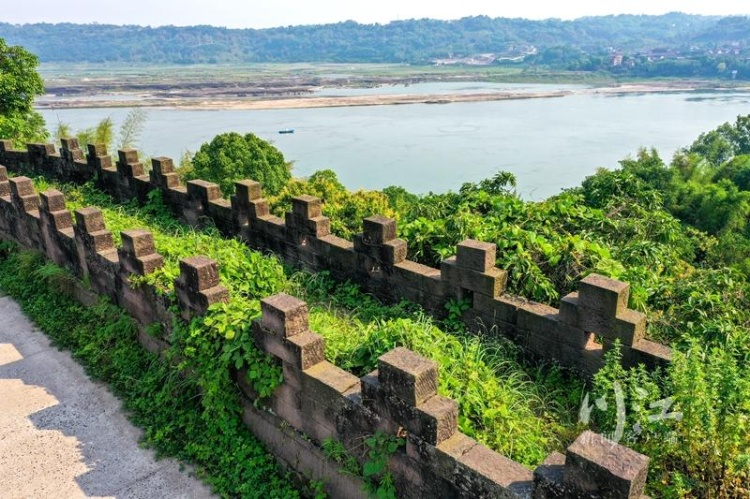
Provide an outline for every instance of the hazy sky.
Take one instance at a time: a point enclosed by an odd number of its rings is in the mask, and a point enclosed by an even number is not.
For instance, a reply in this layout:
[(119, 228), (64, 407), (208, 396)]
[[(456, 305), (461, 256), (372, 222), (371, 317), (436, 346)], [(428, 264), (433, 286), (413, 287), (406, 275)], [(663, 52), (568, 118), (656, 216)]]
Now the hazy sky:
[(0, 0), (0, 6), (4, 6), (0, 22), (19, 23), (46, 22), (62, 22), (152, 25), (183, 25), (206, 24), (218, 26), (259, 28), (303, 24), (317, 24), (353, 20), (363, 23), (386, 23), (392, 20), (417, 18), (454, 19), (467, 16), (486, 15), (493, 17), (519, 17), (538, 19), (554, 17), (568, 19), (591, 15), (622, 14), (661, 14), (673, 11), (710, 15), (750, 14), (750, 5), (747, 0), (624, 0), (616, 1), (590, 0), (559, 2), (548, 0), (483, 0), (435, 1), (377, 0), (373, 1), (349, 0), (139, 0), (104, 2), (97, 0)]

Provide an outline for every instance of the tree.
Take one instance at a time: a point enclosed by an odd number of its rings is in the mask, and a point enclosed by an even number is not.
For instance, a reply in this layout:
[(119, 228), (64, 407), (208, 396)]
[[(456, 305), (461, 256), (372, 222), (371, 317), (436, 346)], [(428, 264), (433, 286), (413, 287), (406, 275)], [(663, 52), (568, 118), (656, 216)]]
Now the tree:
[(33, 101), (35, 96), (43, 94), (44, 90), (43, 82), (36, 70), (38, 63), (38, 57), (19, 46), (8, 46), (4, 40), (0, 37), (0, 138), (12, 139), (17, 143), (22, 144), (26, 142), (41, 141), (45, 139), (47, 134), (42, 116), (33, 110)]
[(279, 193), (291, 178), (290, 167), (279, 150), (270, 143), (251, 133), (244, 135), (234, 132), (217, 135), (210, 143), (204, 143), (192, 159), (192, 168), (182, 176), (187, 179), (202, 179), (218, 183), (224, 196), (228, 196), (234, 193), (234, 181), (251, 178), (261, 183), (265, 193), (271, 195)]

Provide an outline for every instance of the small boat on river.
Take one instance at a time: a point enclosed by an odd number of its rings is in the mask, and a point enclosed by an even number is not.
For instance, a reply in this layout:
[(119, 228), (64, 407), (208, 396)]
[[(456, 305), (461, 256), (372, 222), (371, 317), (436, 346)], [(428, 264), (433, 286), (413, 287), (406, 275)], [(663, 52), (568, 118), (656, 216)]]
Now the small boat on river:
[(291, 128), (285, 128), (287, 129), (283, 129), (279, 130), (278, 134), (291, 134), (295, 133), (295, 129)]

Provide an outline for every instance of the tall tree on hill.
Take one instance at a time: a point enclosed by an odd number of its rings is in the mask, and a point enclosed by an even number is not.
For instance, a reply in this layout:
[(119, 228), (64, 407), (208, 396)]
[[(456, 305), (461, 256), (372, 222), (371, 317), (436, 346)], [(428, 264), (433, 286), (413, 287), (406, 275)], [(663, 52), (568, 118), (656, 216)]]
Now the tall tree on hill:
[(8, 46), (4, 40), (0, 37), (0, 138), (12, 139), (17, 143), (23, 143), (44, 140), (47, 134), (42, 116), (33, 109), (33, 98), (44, 93), (44, 87), (42, 79), (36, 70), (38, 63), (38, 57), (19, 46)]

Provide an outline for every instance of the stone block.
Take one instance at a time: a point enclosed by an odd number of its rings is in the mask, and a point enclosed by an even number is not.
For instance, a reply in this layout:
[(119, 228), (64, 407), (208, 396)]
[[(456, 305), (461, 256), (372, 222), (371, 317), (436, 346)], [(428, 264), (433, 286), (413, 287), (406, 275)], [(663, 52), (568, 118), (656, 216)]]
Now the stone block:
[(69, 137), (59, 139), (61, 142), (61, 147), (66, 150), (71, 151), (80, 149), (79, 142), (77, 138)]
[(48, 215), (53, 227), (57, 230), (63, 232), (68, 231), (72, 231), (73, 224), (72, 221), (72, 215), (66, 210), (49, 213)]
[(325, 345), (323, 338), (319, 335), (308, 330), (294, 336), (286, 338), (266, 329), (257, 322), (253, 326), (253, 333), (256, 344), (261, 350), (281, 360), (291, 368), (301, 371), (324, 361)]
[[(136, 259), (134, 263), (135, 265), (134, 271), (140, 275), (148, 275), (164, 265), (164, 258), (158, 252), (153, 254), (147, 255)], [(224, 299), (220, 300), (224, 302)]]
[(495, 267), (496, 257), (496, 245), (491, 243), (482, 242), (468, 239), (460, 243), (457, 247), (456, 263), (461, 267), (481, 273), (487, 271)]
[(0, 165), (0, 182), (6, 182), (8, 181), (7, 168), (4, 166)]
[(154, 239), (152, 233), (145, 230), (129, 230), (121, 232), (122, 246), (122, 250), (127, 254), (137, 257), (142, 257), (156, 253)]
[(40, 143), (32, 143), (27, 145), (27, 149), (29, 154), (36, 155), (42, 157), (55, 154), (55, 148), (54, 144)]
[(308, 234), (312, 235), (318, 238), (324, 237), (330, 234), (330, 219), (322, 216), (317, 216), (319, 217), (314, 217), (307, 220), (307, 230)]
[(558, 310), (543, 304), (530, 302), (519, 308), (517, 326), (520, 331), (527, 332), (529, 336), (528, 341), (533, 344), (535, 336), (541, 340), (536, 343), (540, 346), (546, 343), (553, 342), (562, 343), (576, 349), (584, 349), (587, 343), (589, 335), (582, 330), (563, 323), (559, 320)]
[(471, 291), (475, 293), (495, 298), (504, 292), (507, 281), (507, 272), (501, 269), (492, 267), (485, 272), (481, 273), (469, 270), (463, 270), (461, 277), (461, 284), (464, 289)]
[(173, 159), (166, 157), (157, 157), (151, 159), (152, 166), (152, 170), (155, 174), (160, 176), (169, 174), (174, 172), (174, 168)]
[(459, 465), (454, 478), (460, 488), (466, 493), (466, 497), (512, 497), (525, 498), (531, 496), (533, 485), (533, 474), (522, 465), (495, 452), (482, 445), (477, 445), (472, 448), (458, 460)]
[(138, 151), (136, 149), (128, 148), (126, 149), (122, 149), (118, 150), (118, 157), (119, 163), (123, 164), (123, 165), (139, 163), (138, 155)]
[(638, 499), (642, 497), (647, 475), (649, 458), (590, 431), (585, 431), (567, 448), (565, 467), (565, 483), (581, 494), (596, 497)]
[(416, 417), (411, 424), (406, 425), (409, 433), (418, 437), (424, 440), (431, 445), (437, 445), (451, 437), (455, 434), (458, 428), (458, 406), (457, 401), (437, 395), (432, 397), (416, 408)]
[(296, 216), (304, 220), (306, 220), (322, 216), (322, 202), (320, 198), (308, 195), (303, 195), (292, 198), (292, 213)]
[(623, 345), (631, 346), (644, 338), (646, 332), (647, 318), (645, 314), (631, 309), (627, 309), (616, 317), (610, 331), (610, 340), (620, 339)]
[(417, 406), (437, 394), (438, 378), (437, 364), (403, 347), (399, 347), (381, 356), (378, 361), (378, 379), (384, 391), (401, 399), (412, 406)]
[(561, 298), (560, 305), (560, 321), (571, 326), (579, 327), (579, 307), (578, 292), (573, 292)]
[(14, 150), (12, 141), (7, 139), (3, 139), (1, 140), (0, 141), (0, 152), (10, 152)]
[(441, 261), (440, 265), (441, 279), (445, 282), (452, 286), (460, 286), (461, 282), (461, 270), (456, 261), (456, 257), (453, 256)]
[(187, 290), (191, 292), (196, 292), (210, 289), (219, 285), (219, 279), (218, 266), (216, 262), (204, 256), (195, 256), (179, 260), (180, 276), (179, 278)]
[(313, 366), (304, 369), (301, 378), (302, 384), (301, 395), (329, 408), (335, 413), (345, 405), (345, 394), (360, 384), (359, 378), (326, 361), (322, 360)]
[(496, 298), (482, 294), (476, 294), (474, 298), (473, 308), (483, 317), (490, 319), (492, 323), (499, 323), (516, 324), (518, 317), (518, 310), (530, 303), (528, 300), (510, 295), (503, 295)]
[(460, 432), (456, 432), (450, 437), (442, 441), (436, 445), (423, 445), (426, 443), (418, 439), (408, 438), (406, 445), (406, 452), (408, 456), (418, 462), (426, 463), (432, 469), (436, 476), (442, 477), (448, 480), (455, 473), (458, 466), (458, 460), (476, 446), (479, 444), (473, 439)]
[(629, 296), (629, 284), (624, 282), (609, 278), (596, 274), (590, 274), (579, 283), (579, 306), (596, 311), (605, 316), (614, 318), (615, 316), (624, 312), (627, 308)]
[(67, 211), (64, 195), (59, 191), (55, 189), (51, 189), (40, 193), (41, 203), (41, 207), (45, 212), (51, 213), (63, 211)]
[(636, 366), (643, 363), (648, 369), (665, 368), (670, 364), (672, 357), (672, 350), (668, 346), (645, 339), (641, 339), (634, 344), (630, 349), (623, 347), (623, 359), (628, 366)]
[(379, 215), (364, 218), (363, 223), (363, 243), (369, 245), (380, 245), (396, 238), (396, 224), (395, 220)]
[(86, 243), (90, 249), (97, 253), (105, 252), (114, 249), (114, 240), (111, 232), (107, 230), (102, 230), (98, 231), (90, 232), (86, 234)]
[(261, 306), (262, 316), (261, 323), (264, 328), (282, 337), (287, 338), (300, 334), (307, 331), (309, 327), (308, 320), (308, 308), (305, 302), (289, 295), (281, 293), (261, 300)]
[(199, 291), (195, 295), (191, 300), (190, 307), (199, 315), (203, 315), (210, 306), (216, 303), (225, 302), (229, 301), (229, 293), (228, 289), (220, 285), (219, 285)]
[(207, 209), (209, 201), (221, 198), (221, 192), (218, 184), (213, 183), (202, 180), (192, 180), (187, 182), (187, 193), (190, 198), (197, 200)]
[(11, 195), (14, 197), (19, 198), (32, 195), (36, 195), (32, 180), (24, 176), (20, 176), (9, 179), (11, 191)]
[(108, 156), (107, 148), (105, 144), (87, 144), (88, 156), (91, 158), (96, 158), (101, 157)]
[(119, 174), (127, 178), (133, 178), (140, 177), (144, 176), (144, 169), (142, 164), (137, 162), (133, 163), (126, 163), (118, 162), (116, 166)]
[(35, 195), (30, 195), (14, 198), (14, 203), (16, 204), (17, 208), (26, 213), (35, 212), (39, 207), (40, 201), (38, 196), (34, 194)]
[(102, 231), (106, 229), (101, 210), (95, 207), (79, 208), (75, 212), (75, 218), (78, 229), (85, 233), (92, 233)]
[(235, 197), (242, 202), (246, 202), (254, 200), (258, 200), (262, 198), (262, 191), (261, 184), (258, 182), (250, 180), (243, 180), (235, 182)]
[(569, 497), (566, 492), (564, 482), (564, 474), (565, 456), (558, 452), (553, 452), (533, 471), (534, 481), (534, 499), (565, 499)]
[(383, 243), (381, 253), (381, 261), (389, 265), (393, 265), (405, 261), (407, 254), (407, 242), (401, 239), (394, 239)]

